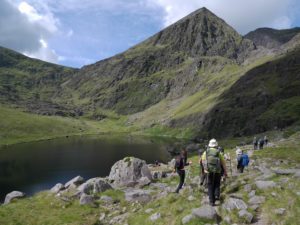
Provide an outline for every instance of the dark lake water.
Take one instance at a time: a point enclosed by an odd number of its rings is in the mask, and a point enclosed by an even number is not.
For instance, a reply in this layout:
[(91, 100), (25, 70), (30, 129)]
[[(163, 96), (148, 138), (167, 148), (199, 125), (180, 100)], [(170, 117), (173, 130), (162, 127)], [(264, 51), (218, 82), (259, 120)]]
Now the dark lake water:
[(150, 138), (130, 136), (113, 137), (105, 136), (98, 137), (90, 136), (84, 137), (77, 137), (58, 139), (47, 141), (36, 142), (19, 144), (6, 147), (0, 149), (0, 198), (2, 202), (6, 194), (14, 190), (18, 190), (24, 192), (28, 195), (53, 187), (57, 183), (64, 183), (76, 176), (80, 175), (86, 179), (99, 176), (103, 177), (108, 176), (112, 165), (117, 161), (127, 156), (132, 156), (140, 158), (144, 160), (148, 163), (152, 163), (155, 159), (166, 163), (171, 157), (167, 149), (174, 144), (176, 140), (161, 138)]

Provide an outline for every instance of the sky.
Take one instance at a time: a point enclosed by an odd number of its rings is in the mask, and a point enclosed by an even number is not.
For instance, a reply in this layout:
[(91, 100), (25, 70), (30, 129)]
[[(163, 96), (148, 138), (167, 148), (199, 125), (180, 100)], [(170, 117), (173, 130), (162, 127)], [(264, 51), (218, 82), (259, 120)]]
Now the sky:
[(284, 29), (300, 26), (300, 0), (294, 0), (166, 0), (0, 0), (0, 46), (9, 48), (31, 57), (54, 63), (78, 68), (112, 56), (125, 50), (135, 45), (201, 7), (206, 7), (233, 27), (241, 34), (245, 34), (260, 27), (269, 27), (279, 29)]

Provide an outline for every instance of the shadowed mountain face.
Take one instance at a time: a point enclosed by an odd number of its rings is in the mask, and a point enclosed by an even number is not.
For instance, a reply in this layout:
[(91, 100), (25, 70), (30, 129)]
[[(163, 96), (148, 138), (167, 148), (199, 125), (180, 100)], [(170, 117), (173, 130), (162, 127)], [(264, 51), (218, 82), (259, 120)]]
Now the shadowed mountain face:
[(225, 137), (228, 136), (241, 136), (263, 132), (276, 128), (280, 129), (291, 125), (299, 120), (300, 114), (300, 48), (299, 48), (274, 61), (266, 63), (249, 71), (234, 84), (229, 90), (222, 94), (217, 104), (206, 116), (201, 131), (205, 134)]
[(126, 115), (126, 126), (130, 124), (145, 129), (162, 126), (172, 128), (191, 128), (202, 135), (225, 136), (237, 136), (259, 132), (274, 128), (288, 126), (300, 120), (299, 105), (299, 45), (300, 41), (299, 28), (287, 30), (278, 30), (263, 28), (249, 33), (244, 38), (221, 19), (205, 8), (201, 8), (141, 43), (120, 54), (84, 67), (79, 70), (68, 68), (31, 59), (8, 49), (0, 48), (0, 104), (17, 105), (31, 112), (40, 114), (70, 116), (82, 116), (99, 120), (112, 116), (115, 120), (120, 115)]
[(287, 29), (283, 30), (278, 30), (270, 28), (260, 28), (247, 34), (245, 37), (246, 38), (253, 41), (257, 46), (261, 46), (265, 47), (269, 49), (278, 48), (282, 45), (288, 42), (294, 37), (298, 34), (300, 33), (300, 28)]

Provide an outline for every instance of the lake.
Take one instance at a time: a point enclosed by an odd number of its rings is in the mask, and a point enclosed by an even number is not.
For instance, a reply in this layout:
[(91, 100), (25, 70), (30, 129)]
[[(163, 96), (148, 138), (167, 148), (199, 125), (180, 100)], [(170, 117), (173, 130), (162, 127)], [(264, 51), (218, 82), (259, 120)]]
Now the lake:
[(127, 156), (132, 156), (146, 160), (147, 163), (153, 163), (156, 159), (162, 162), (166, 162), (172, 158), (167, 150), (178, 140), (163, 138), (153, 138), (130, 136), (119, 136), (115, 137), (109, 136), (85, 136), (83, 137), (75, 137), (56, 139), (47, 141), (33, 142), (7, 146), (0, 149), (0, 198), (2, 202), (6, 194), (14, 190), (25, 192), (28, 196), (37, 192), (51, 188), (57, 183), (64, 183), (76, 176), (80, 175), (86, 179), (94, 177), (103, 177), (108, 176), (112, 165), (117, 161)]

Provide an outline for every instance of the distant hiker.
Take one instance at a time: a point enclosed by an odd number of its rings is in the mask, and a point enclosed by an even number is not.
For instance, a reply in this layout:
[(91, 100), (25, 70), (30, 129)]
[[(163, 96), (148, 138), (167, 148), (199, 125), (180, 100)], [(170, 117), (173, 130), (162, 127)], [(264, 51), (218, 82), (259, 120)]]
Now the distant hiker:
[(174, 172), (176, 171), (178, 173), (180, 180), (179, 184), (175, 192), (178, 193), (179, 193), (179, 191), (182, 187), (184, 183), (185, 177), (185, 167), (186, 165), (190, 165), (192, 163), (190, 162), (187, 164), (185, 164), (184, 160), (185, 160), (182, 156), (182, 154), (181, 154), (177, 156), (176, 155), (175, 162)]
[(215, 201), (220, 199), (220, 191), (221, 171), (221, 167), (223, 167), (224, 171), (224, 176), (227, 177), (227, 173), (226, 166), (224, 158), (220, 153), (218, 149), (218, 144), (216, 140), (217, 139), (210, 139), (209, 144), (207, 149), (203, 154), (201, 158), (201, 162), (204, 167), (204, 171), (207, 175), (207, 182), (210, 205), (214, 206), (215, 205)]
[(264, 143), (267, 147), (268, 143), (268, 139), (267, 136), (264, 136)]
[(256, 137), (254, 137), (253, 142), (253, 146), (254, 150), (257, 150), (258, 146), (258, 141)]
[(259, 145), (258, 149), (263, 149), (264, 145), (264, 141), (263, 138), (260, 138), (258, 142), (258, 147)]
[(241, 173), (243, 173), (245, 167), (247, 167), (249, 163), (249, 158), (247, 154), (243, 152), (240, 148), (237, 148), (236, 154), (237, 156), (237, 170)]

